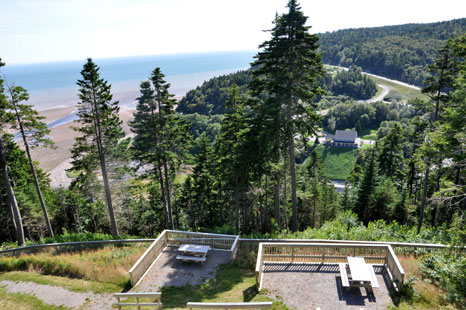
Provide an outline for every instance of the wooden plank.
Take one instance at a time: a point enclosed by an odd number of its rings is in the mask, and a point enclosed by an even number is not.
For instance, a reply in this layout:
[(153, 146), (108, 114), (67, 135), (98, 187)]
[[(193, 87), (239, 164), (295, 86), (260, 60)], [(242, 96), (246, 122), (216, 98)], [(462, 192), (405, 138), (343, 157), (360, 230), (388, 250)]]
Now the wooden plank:
[(133, 297), (143, 297), (152, 298), (150, 297), (157, 298), (155, 297), (160, 298), (162, 294), (161, 292), (139, 292), (135, 293), (114, 293), (114, 297), (126, 298)]
[(206, 261), (206, 257), (187, 256), (179, 255), (176, 258), (176, 259), (181, 260), (186, 260), (202, 262)]
[(188, 302), (186, 306), (189, 308), (218, 309), (268, 309), (272, 307), (272, 302), (255, 302), (233, 303), (212, 303), (192, 302)]
[(350, 285), (348, 278), (348, 276), (346, 270), (346, 264), (344, 263), (339, 263), (339, 267), (340, 271), (342, 286), (345, 287), (349, 287)]
[(351, 274), (352, 280), (355, 281), (371, 281), (372, 278), (367, 264), (365, 263), (364, 258), (360, 257), (348, 257), (348, 262)]
[(118, 303), (113, 305), (120, 307), (131, 306), (137, 306), (141, 307), (143, 306), (148, 307), (152, 306), (153, 307), (161, 307), (164, 305), (161, 303)]
[(380, 286), (379, 285), (373, 266), (374, 265), (369, 265), (368, 264), (371, 275), (372, 279), (371, 281), (371, 285), (374, 289), (375, 286), (376, 288)]

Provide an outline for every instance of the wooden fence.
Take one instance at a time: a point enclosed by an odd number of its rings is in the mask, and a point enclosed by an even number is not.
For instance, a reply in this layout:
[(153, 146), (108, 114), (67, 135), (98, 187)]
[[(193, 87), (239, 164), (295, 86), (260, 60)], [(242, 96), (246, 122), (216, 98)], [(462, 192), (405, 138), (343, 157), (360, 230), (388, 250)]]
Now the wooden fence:
[(262, 282), (264, 265), (268, 263), (278, 262), (289, 263), (318, 263), (322, 264), (327, 263), (333, 264), (342, 263), (347, 263), (347, 256), (353, 256), (364, 257), (366, 262), (372, 264), (381, 264), (386, 265), (392, 277), (395, 282), (402, 283), (404, 279), (404, 271), (395, 254), (390, 245), (385, 245), (375, 244), (371, 245), (363, 244), (337, 243), (260, 243), (259, 246), (255, 271), (256, 277), (256, 285), (259, 291), (262, 287)]
[(239, 236), (231, 235), (226, 235), (205, 233), (189, 232), (169, 230), (164, 230), (132, 267), (129, 272), (131, 284), (134, 286), (141, 279), (152, 264), (167, 246), (178, 246), (182, 244), (208, 245), (214, 249), (226, 250), (231, 251), (231, 256), (232, 262), (236, 257), (239, 244)]
[(379, 245), (390, 245), (397, 255), (404, 254), (422, 254), (433, 251), (446, 251), (457, 254), (458, 253), (466, 250), (466, 247), (461, 248), (457, 247), (453, 247), (448, 245), (438, 244), (418, 243), (396, 242), (368, 241), (339, 240), (317, 239), (258, 239), (240, 238), (240, 244), (241, 250), (256, 250), (260, 242), (265, 243), (341, 243), (356, 244)]

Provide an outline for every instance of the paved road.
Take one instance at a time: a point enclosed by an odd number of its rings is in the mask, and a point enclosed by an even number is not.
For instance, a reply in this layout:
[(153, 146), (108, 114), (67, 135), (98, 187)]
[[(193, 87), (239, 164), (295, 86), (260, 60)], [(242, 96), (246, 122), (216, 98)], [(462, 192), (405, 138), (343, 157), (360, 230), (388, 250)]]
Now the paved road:
[(377, 96), (367, 100), (364, 101), (370, 103), (381, 101), (383, 101), (383, 100), (388, 94), (392, 88), (390, 86), (381, 84), (378, 84), (378, 86), (382, 88), (382, 92)]

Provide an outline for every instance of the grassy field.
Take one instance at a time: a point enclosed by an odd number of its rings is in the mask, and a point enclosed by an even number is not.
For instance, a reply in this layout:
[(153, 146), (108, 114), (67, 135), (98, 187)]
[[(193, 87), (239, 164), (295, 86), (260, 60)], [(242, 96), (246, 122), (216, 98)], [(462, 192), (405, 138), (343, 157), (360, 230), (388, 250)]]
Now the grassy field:
[(401, 94), (401, 100), (404, 104), (405, 103), (410, 100), (417, 98), (419, 98), (423, 100), (427, 100), (428, 98), (427, 96), (422, 94), (420, 90), (415, 89), (394, 83), (386, 80), (373, 77), (370, 78), (372, 78), (379, 84), (387, 85), (400, 94)]
[(324, 173), (329, 179), (338, 180), (345, 180), (349, 175), (353, 169), (355, 164), (358, 151), (357, 149), (343, 148), (336, 148), (323, 146), (319, 146), (316, 150), (322, 159), (324, 168)]
[(0, 257), (0, 279), (12, 279), (16, 277), (29, 281), (41, 284), (48, 284), (64, 286), (71, 290), (76, 291), (110, 292), (121, 291), (129, 286), (129, 280), (128, 271), (147, 248), (147, 244), (125, 246), (108, 246), (99, 249), (58, 254), (43, 253), (30, 255), (23, 255), (19, 257)]

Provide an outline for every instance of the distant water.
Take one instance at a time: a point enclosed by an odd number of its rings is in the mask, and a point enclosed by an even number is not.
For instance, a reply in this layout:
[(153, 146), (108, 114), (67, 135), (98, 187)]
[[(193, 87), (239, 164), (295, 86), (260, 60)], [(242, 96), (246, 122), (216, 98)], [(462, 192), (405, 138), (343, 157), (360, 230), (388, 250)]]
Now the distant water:
[[(100, 75), (111, 84), (115, 100), (120, 100), (121, 106), (134, 107), (134, 100), (137, 96), (140, 82), (147, 79), (154, 68), (160, 67), (166, 78), (171, 84), (171, 93), (181, 96), (210, 78), (248, 68), (253, 59), (255, 52), (251, 51), (240, 51), (236, 52), (222, 52), (162, 55), (100, 59), (93, 59), (100, 68)], [(81, 77), (80, 72), (86, 60), (75, 61), (18, 65), (8, 65), (2, 68), (1, 72), (6, 78), (8, 82), (23, 86), (31, 95), (30, 103), (40, 110), (57, 107), (71, 106), (77, 103), (77, 90), (76, 81)]]

